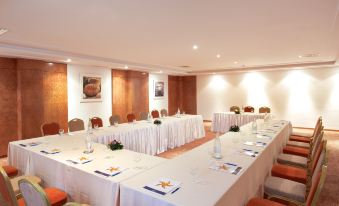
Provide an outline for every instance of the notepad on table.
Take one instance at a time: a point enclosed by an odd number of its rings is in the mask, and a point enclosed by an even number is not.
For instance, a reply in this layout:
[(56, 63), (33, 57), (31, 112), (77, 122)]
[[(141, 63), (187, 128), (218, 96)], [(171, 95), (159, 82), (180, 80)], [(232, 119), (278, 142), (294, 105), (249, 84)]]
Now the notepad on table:
[(119, 166), (110, 166), (102, 169), (96, 170), (94, 172), (101, 175), (108, 177), (111, 176), (115, 176), (119, 174), (123, 171), (127, 169), (125, 169)]
[(57, 154), (61, 152), (61, 149), (55, 148), (53, 149), (48, 149), (42, 150), (39, 152), (46, 154)]
[(170, 193), (174, 191), (180, 187), (181, 183), (181, 182), (168, 178), (160, 178), (156, 181), (155, 181), (152, 183), (145, 186), (144, 185), (144, 189), (146, 189), (153, 192), (163, 195)]
[(90, 162), (93, 161), (93, 158), (85, 157), (86, 156), (82, 156), (77, 158), (65, 160), (69, 162), (70, 162), (74, 164), (85, 164)]
[(253, 146), (261, 147), (266, 146), (266, 143), (262, 142), (247, 141), (243, 143), (246, 145)]
[(231, 174), (237, 175), (238, 173), (242, 171), (242, 167), (238, 166), (237, 164), (226, 162), (225, 162), (221, 164), (213, 164), (208, 168), (215, 170), (227, 172)]

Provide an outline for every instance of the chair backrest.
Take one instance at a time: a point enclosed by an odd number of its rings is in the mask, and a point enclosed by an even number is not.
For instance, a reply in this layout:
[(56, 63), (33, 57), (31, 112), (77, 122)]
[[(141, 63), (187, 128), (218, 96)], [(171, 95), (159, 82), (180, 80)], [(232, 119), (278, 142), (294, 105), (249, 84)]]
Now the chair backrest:
[(121, 121), (120, 116), (115, 114), (116, 115), (112, 115), (109, 119), (110, 125), (114, 125), (114, 122), (121, 123)]
[(148, 118), (148, 112), (140, 112), (140, 120), (147, 120)]
[(320, 128), (322, 127), (322, 117), (320, 116), (317, 121), (315, 127), (314, 131), (312, 136), (314, 137), (319, 129)]
[(94, 126), (97, 125), (99, 126), (97, 127), (103, 127), (103, 122), (101, 118), (97, 117), (93, 117), (92, 119), (91, 117), (92, 128), (96, 127)]
[(311, 179), (307, 185), (306, 198), (306, 206), (311, 206), (309, 205), (315, 206), (318, 199), (320, 193), (324, 184), (327, 172), (327, 158), (328, 152), (326, 142), (327, 144), (327, 140), (322, 141), (322, 151), (319, 158), (318, 162), (316, 163), (316, 167), (312, 176)]
[(41, 125), (41, 130), (42, 136), (53, 135), (57, 134), (59, 133), (60, 125), (58, 123), (54, 122), (50, 123), (45, 123)]
[(17, 200), (14, 192), (9, 178), (1, 165), (0, 167), (0, 203), (4, 202), (3, 204), (10, 206), (18, 206)]
[(153, 110), (151, 113), (152, 117), (155, 118), (159, 118), (159, 114), (158, 110)]
[(230, 108), (230, 112), (232, 112), (239, 111), (240, 113), (240, 107), (238, 106), (231, 106)]
[(83, 130), (85, 129), (84, 125), (84, 121), (80, 119), (76, 118), (73, 119), (68, 122), (68, 128), (69, 132), (73, 132)]
[(160, 114), (161, 112), (161, 116), (166, 117), (164, 116), (168, 116), (168, 113), (166, 109), (161, 109)]
[(24, 199), (25, 203), (26, 206), (49, 206), (51, 205), (48, 199), (46, 194), (42, 188), (37, 184), (30, 181), (26, 179), (23, 179), (19, 181), (19, 188), (22, 195)]
[(270, 113), (270, 111), (271, 111), (269, 107), (260, 107), (259, 109), (259, 113)]
[(250, 106), (246, 106), (245, 108), (244, 106), (244, 112), (249, 112), (253, 113), (254, 111), (254, 107)]
[(135, 114), (131, 113), (127, 114), (127, 120), (128, 122), (132, 122), (136, 119)]

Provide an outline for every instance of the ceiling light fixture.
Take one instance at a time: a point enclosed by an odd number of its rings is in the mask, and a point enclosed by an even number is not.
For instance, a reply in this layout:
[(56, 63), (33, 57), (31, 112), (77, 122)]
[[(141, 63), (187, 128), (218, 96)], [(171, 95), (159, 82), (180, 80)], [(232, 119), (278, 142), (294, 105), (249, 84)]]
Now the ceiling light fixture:
[(124, 67), (124, 69), (128, 69), (129, 68), (126, 64)]
[(197, 45), (193, 45), (192, 49), (193, 47), (193, 50), (197, 50), (198, 48), (198, 46)]
[(162, 69), (161, 71), (160, 69), (159, 73), (163, 73)]
[(2, 35), (7, 32), (8, 32), (8, 30), (3, 28), (0, 28), (0, 35)]
[(50, 65), (50, 66), (54, 64), (50, 62), (47, 64)]
[(219, 58), (222, 56), (219, 54), (217, 54), (216, 57)]
[(69, 57), (65, 62), (71, 62), (72, 61)]
[(297, 57), (301, 58), (304, 56), (300, 55)]
[(235, 61), (232, 63), (237, 64), (238, 64), (238, 61)]

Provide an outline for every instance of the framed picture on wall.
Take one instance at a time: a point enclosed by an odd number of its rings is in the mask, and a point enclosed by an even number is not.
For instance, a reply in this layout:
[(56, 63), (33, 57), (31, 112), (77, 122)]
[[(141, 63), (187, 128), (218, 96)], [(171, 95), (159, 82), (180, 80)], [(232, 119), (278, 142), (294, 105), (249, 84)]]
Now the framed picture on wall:
[(95, 102), (102, 101), (102, 94), (101, 96), (102, 88), (102, 77), (98, 75), (88, 74), (81, 74), (80, 77), (81, 98), (81, 102)]
[(163, 81), (154, 81), (154, 98), (164, 98), (165, 88), (164, 90), (165, 84)]

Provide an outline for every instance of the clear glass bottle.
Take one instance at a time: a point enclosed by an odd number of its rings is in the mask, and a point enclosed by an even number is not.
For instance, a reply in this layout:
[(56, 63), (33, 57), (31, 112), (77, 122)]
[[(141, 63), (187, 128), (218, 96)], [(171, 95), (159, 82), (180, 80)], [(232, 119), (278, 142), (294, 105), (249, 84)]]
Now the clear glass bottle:
[(214, 153), (214, 157), (218, 159), (220, 159), (222, 157), (221, 152), (221, 143), (219, 135), (219, 133), (217, 133), (214, 141), (214, 151), (213, 149)]
[(257, 123), (255, 118), (254, 121), (252, 123), (252, 133), (255, 134), (257, 133)]
[(89, 118), (87, 132), (87, 134), (92, 134), (92, 123), (90, 118)]
[(90, 134), (87, 134), (85, 137), (85, 149), (84, 153), (87, 154), (91, 153), (93, 152), (92, 141)]
[(147, 121), (150, 122), (152, 121), (152, 117), (150, 113), (151, 112), (148, 112)]

